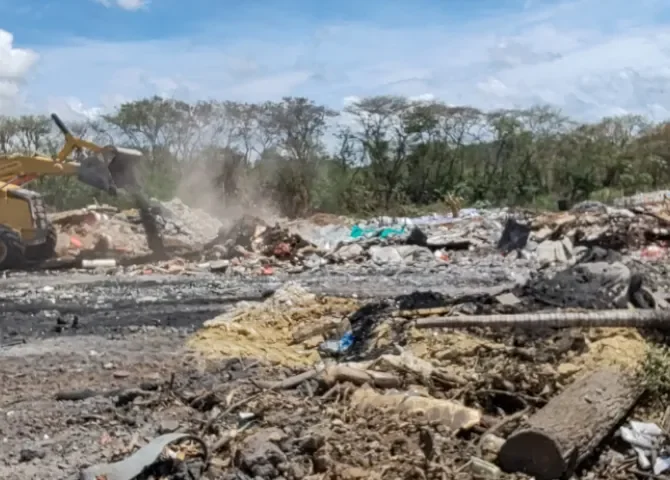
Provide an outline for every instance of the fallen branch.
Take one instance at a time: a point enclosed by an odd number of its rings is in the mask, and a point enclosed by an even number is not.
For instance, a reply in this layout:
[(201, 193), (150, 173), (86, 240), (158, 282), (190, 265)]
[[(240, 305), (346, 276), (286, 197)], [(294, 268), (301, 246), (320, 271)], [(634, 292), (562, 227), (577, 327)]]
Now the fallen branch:
[(400, 378), (392, 374), (370, 370), (365, 370), (349, 366), (345, 364), (341, 364), (327, 368), (324, 374), (324, 380), (326, 384), (331, 385), (344, 382), (350, 382), (356, 385), (368, 384), (380, 388), (396, 388), (401, 386), (402, 382)]
[(210, 447), (210, 451), (212, 454), (216, 453), (229, 445), (231, 441), (235, 439), (238, 435), (248, 429), (252, 424), (248, 422), (239, 429), (234, 429), (230, 430), (225, 433)]
[(99, 396), (110, 398), (114, 397), (118, 397), (117, 404), (126, 404), (132, 402), (135, 398), (153, 395), (155, 392), (144, 390), (140, 388), (128, 388), (126, 389), (117, 389), (106, 391), (98, 391), (87, 389), (72, 391), (63, 391), (55, 393), (55, 400), (60, 401), (80, 401)]
[(481, 412), (475, 409), (467, 407), (457, 402), (403, 393), (382, 394), (367, 386), (356, 389), (350, 400), (352, 405), (362, 413), (371, 409), (379, 411), (393, 410), (406, 412), (410, 414), (421, 413), (428, 422), (438, 422), (455, 432), (462, 430), (468, 430), (480, 424), (482, 417)]
[(356, 367), (346, 364), (341, 364), (325, 368), (327, 369), (319, 368), (311, 369), (294, 376), (276, 382), (255, 381), (251, 382), (256, 386), (264, 390), (286, 390), (295, 388), (304, 382), (321, 376), (322, 380), (328, 385), (331, 386), (337, 383), (350, 382), (359, 386), (365, 384), (381, 388), (396, 388), (401, 386), (402, 382), (400, 378), (390, 373), (368, 370)]
[(304, 382), (312, 379), (318, 376), (324, 369), (315, 369), (308, 370), (299, 374), (280, 381), (269, 382), (265, 381), (253, 381), (252, 383), (259, 388), (266, 390), (285, 390), (295, 388)]

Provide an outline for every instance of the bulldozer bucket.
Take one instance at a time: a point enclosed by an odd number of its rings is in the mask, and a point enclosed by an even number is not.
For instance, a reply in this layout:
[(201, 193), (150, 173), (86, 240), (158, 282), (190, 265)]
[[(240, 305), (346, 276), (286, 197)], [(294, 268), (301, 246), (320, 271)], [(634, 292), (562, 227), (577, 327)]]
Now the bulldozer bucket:
[(143, 160), (143, 154), (138, 150), (114, 147), (110, 151), (111, 158), (108, 164), (108, 169), (111, 175), (113, 181), (118, 188), (122, 188), (129, 191), (137, 191), (140, 187), (138, 176), (138, 169)]
[(100, 153), (85, 158), (80, 161), (79, 174), (79, 180), (87, 184), (115, 195), (118, 188), (122, 188), (130, 192), (138, 191), (140, 187), (137, 177), (137, 169), (141, 162), (143, 157), (142, 153), (136, 150), (113, 147), (104, 147)]

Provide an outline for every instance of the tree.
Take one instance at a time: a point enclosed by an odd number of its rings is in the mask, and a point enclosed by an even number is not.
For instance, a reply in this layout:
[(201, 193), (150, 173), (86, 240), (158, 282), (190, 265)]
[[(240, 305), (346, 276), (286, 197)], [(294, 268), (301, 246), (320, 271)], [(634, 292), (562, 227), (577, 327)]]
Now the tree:
[[(75, 134), (97, 143), (135, 147), (146, 155), (144, 182), (150, 194), (166, 199), (175, 195), (199, 206), (218, 210), (219, 205), (252, 208), (257, 202), (271, 202), (283, 214), (296, 217), (315, 209), (346, 213), (403, 212), (408, 207), (425, 208), (454, 193), (468, 204), (554, 205), (556, 199), (608, 198), (615, 195), (664, 186), (670, 179), (670, 123), (653, 124), (641, 116), (625, 115), (587, 124), (570, 121), (562, 113), (547, 106), (484, 112), (468, 106), (454, 106), (435, 101), (414, 101), (398, 96), (377, 96), (362, 99), (346, 107), (335, 123), (338, 112), (304, 98), (289, 97), (277, 102), (247, 103), (213, 100), (190, 103), (156, 96), (121, 104), (114, 112), (92, 121), (68, 125)], [(54, 155), (64, 140), (47, 116), (0, 117), (0, 155), (16, 153)], [(33, 187), (45, 194), (47, 201), (61, 208), (82, 205), (102, 196), (73, 179), (49, 178), (36, 182)]]
[(311, 204), (313, 190), (318, 172), (318, 165), (325, 152), (322, 138), (329, 118), (335, 116), (335, 112), (304, 98), (287, 97), (277, 103), (266, 103), (263, 107), (264, 114), (260, 124), (266, 131), (264, 137), (274, 139), (275, 147), (272, 155), (266, 154), (264, 160), (273, 164), (274, 181), (269, 183), (284, 214), (293, 217), (306, 213)]
[(467, 107), (450, 107), (439, 102), (417, 103), (409, 111), (405, 119), (407, 131), (410, 135), (413, 145), (412, 151), (408, 158), (409, 177), (407, 186), (409, 199), (415, 203), (424, 204), (430, 203), (450, 192), (461, 194), (465, 188), (465, 178), (466, 168), (464, 155), (467, 150), (463, 147), (476, 139), (476, 128), (481, 121), (483, 115), (479, 110)]
[(353, 129), (362, 147), (364, 154), (364, 160), (369, 166), (368, 175), (377, 180), (370, 185), (376, 187), (374, 193), (384, 208), (389, 208), (393, 199), (401, 193), (401, 186), (407, 172), (406, 167), (406, 161), (409, 151), (409, 133), (406, 129), (407, 124), (406, 117), (411, 111), (413, 104), (403, 97), (391, 96), (378, 96), (360, 100), (347, 107), (344, 111), (352, 117), (354, 125)]

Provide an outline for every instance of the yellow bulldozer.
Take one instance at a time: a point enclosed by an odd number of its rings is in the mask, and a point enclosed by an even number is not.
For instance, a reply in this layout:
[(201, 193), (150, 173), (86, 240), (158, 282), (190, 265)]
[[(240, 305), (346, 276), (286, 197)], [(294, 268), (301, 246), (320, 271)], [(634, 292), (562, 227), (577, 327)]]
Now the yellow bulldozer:
[(143, 157), (140, 151), (109, 146), (103, 147), (73, 136), (58, 116), (52, 113), (51, 118), (65, 137), (65, 144), (55, 157), (16, 155), (0, 155), (0, 270), (18, 269), (41, 263), (54, 256), (57, 236), (54, 228), (49, 221), (41, 194), (23, 188), (26, 184), (42, 176), (74, 176), (84, 183), (114, 195), (121, 189), (134, 193), (139, 191), (137, 168)]

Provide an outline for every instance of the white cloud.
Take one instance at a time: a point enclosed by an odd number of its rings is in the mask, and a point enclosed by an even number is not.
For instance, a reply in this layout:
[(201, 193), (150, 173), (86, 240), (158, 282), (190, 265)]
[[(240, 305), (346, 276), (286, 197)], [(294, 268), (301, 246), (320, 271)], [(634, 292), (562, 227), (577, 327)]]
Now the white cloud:
[(58, 112), (60, 117), (65, 121), (92, 120), (104, 113), (104, 109), (100, 107), (86, 107), (78, 98), (74, 97), (62, 98), (64, 97), (51, 97), (47, 99), (46, 105), (50, 112)]
[[(526, 2), (526, 8), (519, 13), (445, 25), (399, 28), (387, 28), (366, 24), (343, 24), (315, 27), (307, 35), (286, 30), (271, 32), (261, 25), (232, 41), (221, 42), (220, 32), (211, 32), (198, 39), (108, 43), (84, 41), (41, 49), (39, 68), (27, 91), (33, 104), (42, 106), (47, 98), (79, 96), (80, 110), (108, 109), (116, 99), (129, 99), (156, 93), (190, 100), (212, 98), (248, 101), (262, 101), (288, 95), (303, 95), (337, 108), (357, 97), (379, 94), (401, 94), (419, 98), (437, 98), (451, 104), (468, 104), (484, 108), (522, 107), (537, 103), (552, 103), (567, 113), (587, 120), (618, 112), (640, 112), (660, 118), (670, 117), (670, 97), (665, 87), (670, 84), (670, 37), (666, 26), (653, 23), (664, 0), (611, 0), (606, 6), (599, 0), (575, 0), (545, 7), (541, 1)], [(75, 58), (88, 68), (75, 74), (61, 67)], [(116, 0), (130, 4), (138, 0)]]
[(14, 47), (13, 43), (14, 39), (12, 34), (0, 29), (0, 112), (5, 111), (10, 111), (14, 106), (20, 92), (19, 87), (26, 78), (31, 69), (38, 59), (38, 55), (33, 51)]
[(130, 11), (134, 11), (139, 10), (145, 8), (149, 5), (149, 0), (95, 0), (96, 2), (101, 4), (106, 7), (118, 6), (119, 8)]

